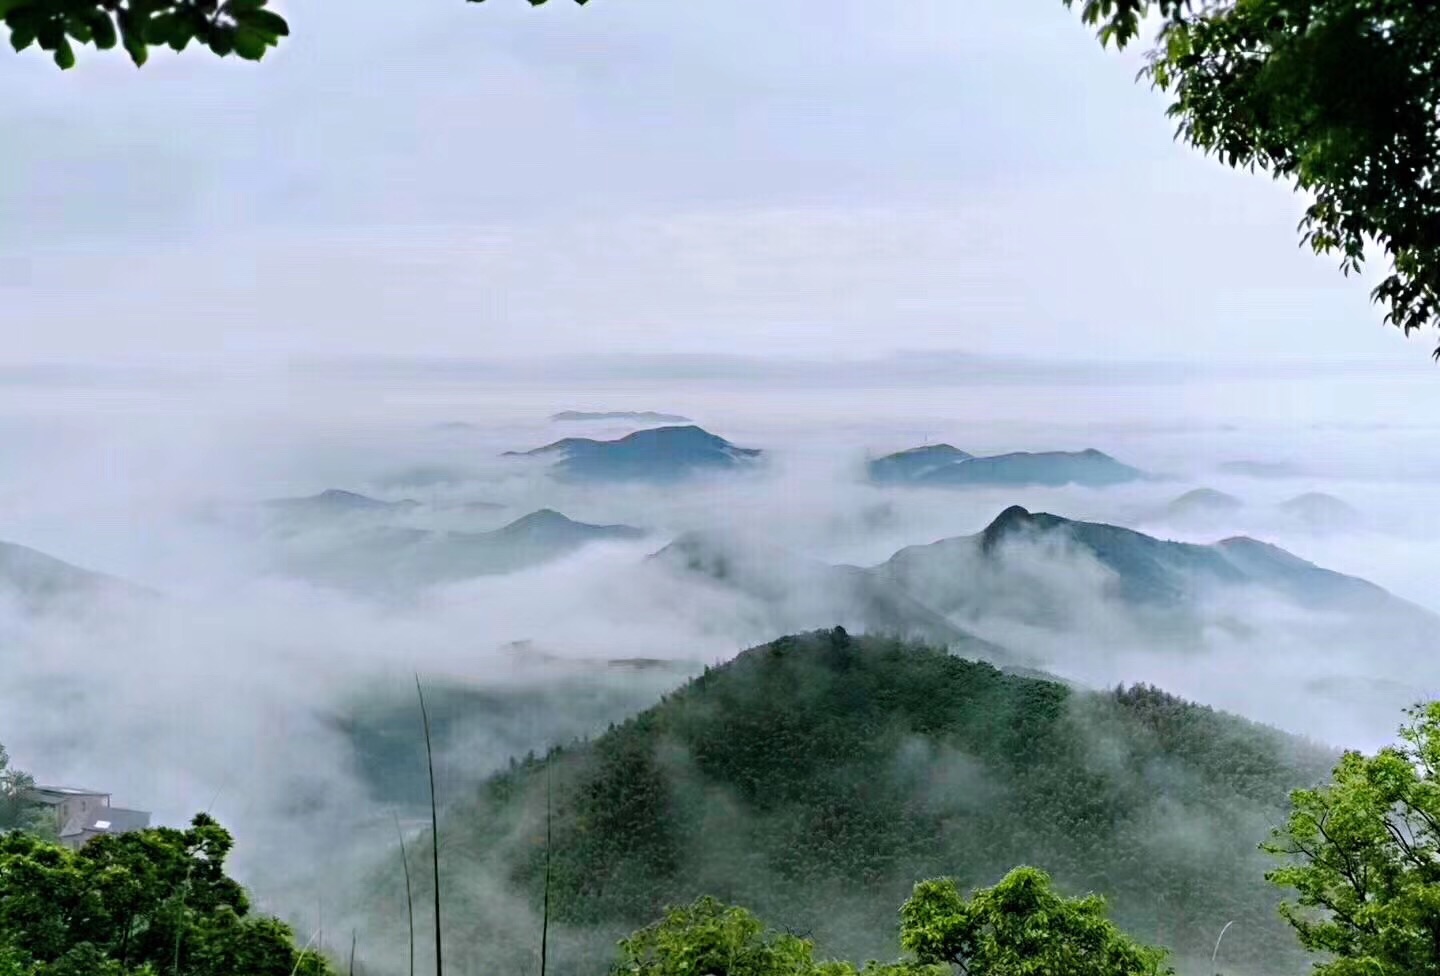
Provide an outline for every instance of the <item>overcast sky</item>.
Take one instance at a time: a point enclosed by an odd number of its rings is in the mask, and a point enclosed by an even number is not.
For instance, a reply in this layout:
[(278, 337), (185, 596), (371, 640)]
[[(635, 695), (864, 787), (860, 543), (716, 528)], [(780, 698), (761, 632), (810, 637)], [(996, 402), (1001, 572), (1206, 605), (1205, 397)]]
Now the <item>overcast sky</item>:
[(296, 35), (260, 66), (161, 51), (139, 72), (117, 55), (83, 51), (79, 68), (64, 75), (36, 54), (0, 56), (3, 176), (0, 180), (0, 302), (6, 324), (0, 362), (268, 355), (518, 356), (631, 352), (863, 357), (935, 349), (1041, 358), (1274, 362), (1309, 360), (1421, 363), (1430, 337), (1403, 342), (1368, 303), (1368, 287), (1296, 247), (1301, 201), (1263, 176), (1234, 173), (1173, 143), (1162, 97), (1133, 82), (1138, 60), (1104, 52), (1059, 0), (730, 1), (595, 0), (584, 8), (559, 0), (537, 10), (518, 0), (349, 0), (283, 6)]

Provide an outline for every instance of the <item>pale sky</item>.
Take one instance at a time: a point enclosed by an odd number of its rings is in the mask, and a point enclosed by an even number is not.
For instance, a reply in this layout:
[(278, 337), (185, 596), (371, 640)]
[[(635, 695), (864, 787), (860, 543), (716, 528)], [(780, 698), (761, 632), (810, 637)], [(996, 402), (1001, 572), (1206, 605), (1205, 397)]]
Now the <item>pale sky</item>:
[(1276, 363), (1307, 360), (1421, 363), (1432, 337), (1402, 341), (1368, 302), (1368, 287), (1296, 246), (1301, 201), (1262, 175), (1234, 173), (1173, 143), (1162, 97), (1133, 82), (1138, 60), (1105, 52), (1060, 0), (907, 0), (903, 4), (845, 1), (595, 0), (583, 8), (558, 0), (536, 10), (519, 0), (349, 0), (342, 4), (281, 4), (296, 34), (260, 66), (159, 50), (142, 72), (115, 53), (82, 52), (79, 68), (64, 75), (37, 54), (1, 55), (0, 306), (6, 324), (0, 362), (335, 355), (498, 357), (627, 352), (862, 357), (938, 349), (1007, 357)]

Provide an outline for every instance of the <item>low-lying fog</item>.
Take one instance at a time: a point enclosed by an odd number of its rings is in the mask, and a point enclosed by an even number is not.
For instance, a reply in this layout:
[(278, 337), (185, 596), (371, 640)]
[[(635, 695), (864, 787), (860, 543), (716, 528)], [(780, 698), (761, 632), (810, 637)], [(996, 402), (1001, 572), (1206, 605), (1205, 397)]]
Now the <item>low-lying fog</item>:
[[(652, 700), (696, 670), (791, 627), (825, 626), (836, 608), (771, 554), (868, 568), (902, 548), (981, 531), (1008, 505), (1120, 525), (1162, 538), (1204, 543), (1246, 534), (1440, 613), (1430, 582), (1440, 568), (1440, 518), (1430, 503), (1440, 472), (1433, 425), (1414, 423), (1413, 387), (1384, 376), (1179, 378), (1169, 382), (1002, 382), (928, 387), (665, 380), (521, 384), (446, 374), (292, 372), (18, 383), (0, 394), (0, 539), (145, 587), (39, 609), (12, 593), (1, 618), (0, 743), (41, 780), (97, 787), (172, 824), (207, 806), (240, 836), (236, 867), (265, 902), (296, 912), (344, 879), (327, 869), (349, 843), (375, 844), (393, 809), (408, 816), (415, 797), (379, 791), (338, 722), (364, 708), (410, 707), (414, 671), (436, 689), (459, 683), (519, 694), (524, 707), (459, 718), (444, 743), (441, 792), (459, 793), (512, 754), (591, 732)], [(1440, 668), (1418, 650), (1434, 640), (1423, 613), (1391, 628), (1333, 627), (1324, 610), (1301, 610), (1260, 593), (1230, 592), (1192, 632), (1146, 631), (1142, 618), (1108, 601), (1103, 569), (1081, 554), (1048, 550), (1037, 596), (1071, 622), (1059, 630), (972, 608), (956, 624), (1031, 664), (1094, 686), (1139, 681), (1336, 745), (1370, 747), (1387, 740), (1400, 719), (1396, 703), (1440, 692)], [(756, 470), (658, 486), (567, 482), (551, 477), (542, 459), (500, 457), (569, 436), (613, 439), (637, 428), (628, 421), (550, 422), (564, 409), (674, 412), (766, 458)], [(883, 488), (865, 482), (866, 457), (940, 441), (976, 454), (1095, 448), (1160, 477), (1114, 488)], [(386, 530), (488, 533), (544, 508), (579, 522), (645, 530), (471, 578), (447, 565), (439, 582), (366, 587), (365, 574), (386, 563)], [(699, 530), (781, 567), (776, 599), (674, 571), (647, 559), (681, 534)], [(264, 505), (332, 489), (410, 505), (335, 513)], [(343, 586), (308, 570), (318, 560), (347, 574)], [(1228, 495), (1172, 502), (1199, 487)], [(675, 662), (674, 667), (606, 664), (637, 659)], [(357, 539), (379, 539), (377, 551), (346, 548)]]

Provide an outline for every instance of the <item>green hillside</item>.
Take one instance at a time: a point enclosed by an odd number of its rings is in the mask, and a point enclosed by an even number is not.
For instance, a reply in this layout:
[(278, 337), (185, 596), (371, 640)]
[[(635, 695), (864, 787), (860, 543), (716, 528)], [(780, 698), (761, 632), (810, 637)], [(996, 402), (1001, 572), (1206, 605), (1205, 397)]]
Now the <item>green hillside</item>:
[[(1288, 789), (1323, 779), (1335, 757), (1292, 737), (1146, 688), (1091, 694), (956, 658), (938, 650), (833, 631), (775, 640), (707, 673), (594, 741), (499, 774), (441, 824), (448, 938), (480, 961), (524, 965), (538, 933), (531, 910), (541, 899), (547, 782), (553, 807), (552, 963), (559, 972), (596, 972), (606, 967), (611, 939), (654, 918), (662, 907), (709, 893), (816, 939), (820, 953), (852, 958), (895, 957), (896, 911), (916, 879), (950, 874), (966, 885), (992, 884), (1017, 863), (1050, 871), (1064, 890), (1100, 892), (1112, 900), (1116, 921), (1138, 938), (1174, 947), (1184, 972), (1186, 959), (1208, 959), (1216, 934), (1229, 919), (1239, 920), (1226, 939), (1227, 972), (1290, 973), (1306, 968), (1291, 935), (1276, 916), (1277, 893), (1262, 880), (1268, 859), (1255, 848), (1282, 817)], [(391, 889), (376, 908), (393, 920), (404, 911)]]

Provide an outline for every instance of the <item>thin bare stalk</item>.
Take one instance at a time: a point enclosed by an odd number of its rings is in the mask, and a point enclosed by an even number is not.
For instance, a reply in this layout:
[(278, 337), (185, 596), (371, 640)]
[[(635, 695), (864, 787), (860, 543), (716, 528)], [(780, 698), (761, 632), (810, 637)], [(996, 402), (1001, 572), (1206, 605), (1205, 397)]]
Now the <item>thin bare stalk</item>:
[(309, 951), (319, 933), (318, 927), (305, 945), (297, 955), (295, 963), (290, 976), (296, 976), (305, 956)]
[(190, 886), (193, 870), (193, 861), (187, 868), (186, 876), (181, 891), (177, 912), (175, 939), (172, 966), (172, 976), (179, 976), (181, 945), (185, 924), (185, 908)]
[(415, 930), (413, 897), (411, 876), (403, 833), (397, 813), (394, 816), (404, 873), (406, 894), (409, 931), (409, 976), (415, 976)]
[(355, 929), (352, 929), (352, 940), (350, 949), (348, 970), (349, 976), (355, 976), (355, 963), (357, 940), (357, 933)]
[(548, 930), (550, 903), (551, 871), (552, 809), (551, 776), (551, 766), (547, 761), (546, 770), (546, 829), (544, 883), (542, 909), (542, 926), (540, 954), (540, 976), (546, 976), (548, 948)]
[(438, 810), (436, 796), (432, 741), (430, 725), (418, 672), (415, 677), (424, 731), (429, 779), (432, 828), (432, 867), (434, 878), (434, 912), (436, 976), (443, 976), (441, 906), (438, 846)]

